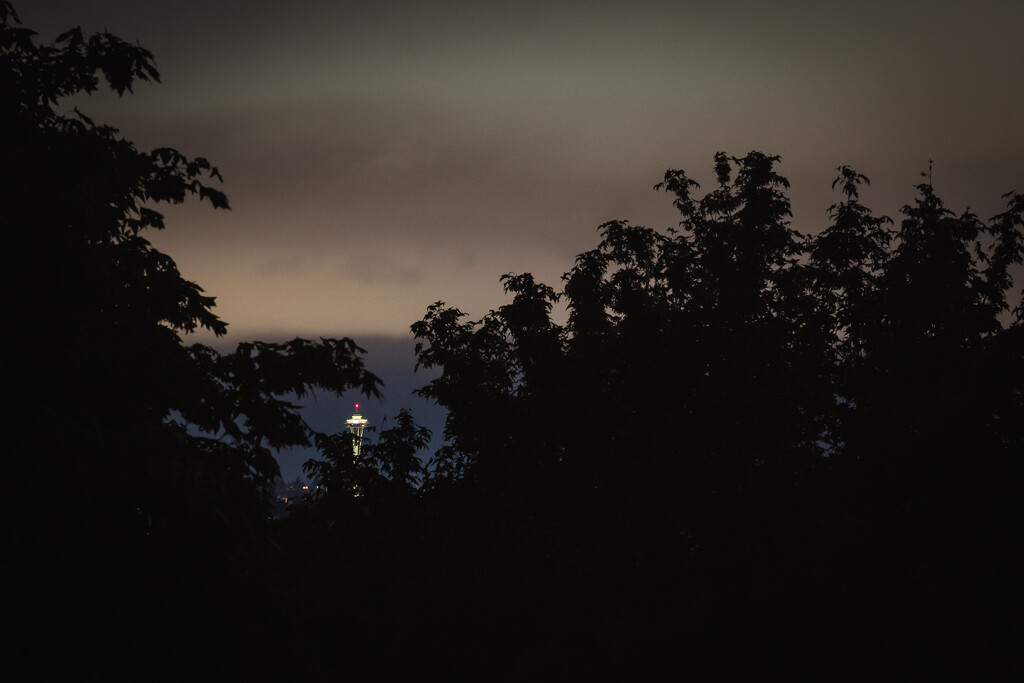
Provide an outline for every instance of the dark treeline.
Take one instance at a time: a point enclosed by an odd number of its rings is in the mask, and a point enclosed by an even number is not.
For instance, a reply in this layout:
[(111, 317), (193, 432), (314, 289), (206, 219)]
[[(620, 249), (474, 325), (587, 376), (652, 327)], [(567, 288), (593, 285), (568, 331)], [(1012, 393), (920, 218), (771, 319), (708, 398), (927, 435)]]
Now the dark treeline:
[[(241, 344), (227, 355), (182, 339), (198, 327), (225, 332), (209, 298), (142, 236), (164, 224), (156, 205), (196, 196), (226, 210), (215, 167), (165, 147), (147, 153), (60, 101), (106, 83), (119, 93), (158, 77), (150, 53), (107, 34), (67, 33), (42, 46), (0, 1), (0, 142), (3, 152), (0, 223), (8, 240), (15, 305), (8, 355), (15, 383), (7, 433), (10, 491), (5, 498), (3, 573), (15, 636), (5, 644), (20, 680), (47, 680), (66, 670), (105, 680), (392, 679), (401, 674), (508, 680), (707, 675), (808, 670), (824, 678), (943, 671), (965, 661), (974, 676), (997, 679), (1013, 671), (1021, 590), (1014, 560), (1024, 446), (1024, 302), (1012, 276), (1024, 256), (1024, 195), (1006, 194), (1006, 211), (988, 220), (946, 210), (926, 174), (896, 221), (872, 213), (858, 198), (867, 177), (841, 166), (828, 224), (811, 237), (794, 231), (778, 156), (716, 154), (710, 191), (674, 169), (656, 187), (673, 198), (682, 220), (666, 233), (617, 221), (602, 225), (598, 247), (579, 256), (557, 290), (521, 273), (501, 278), (511, 302), (475, 321), (439, 301), (413, 327), (419, 365), (439, 372), (420, 392), (448, 410), (443, 449), (425, 454), (430, 434), (405, 410), (353, 457), (353, 435), (314, 433), (290, 401), (311, 391), (382, 390), (351, 339)], [(323, 457), (306, 465), (319, 490), (275, 520), (270, 499), (277, 447), (314, 445)], [(569, 318), (558, 325), (551, 310), (564, 302)]]

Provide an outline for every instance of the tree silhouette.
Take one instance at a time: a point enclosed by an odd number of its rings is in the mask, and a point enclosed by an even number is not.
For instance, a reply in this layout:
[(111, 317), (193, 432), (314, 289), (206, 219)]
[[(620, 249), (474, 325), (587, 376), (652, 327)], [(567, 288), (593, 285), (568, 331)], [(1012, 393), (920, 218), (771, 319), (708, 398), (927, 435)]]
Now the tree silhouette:
[[(1005, 195), (1008, 210), (986, 223), (967, 210), (959, 216), (945, 208), (928, 180), (917, 186), (918, 197), (903, 209), (899, 231), (889, 233), (856, 202), (858, 178), (843, 167), (847, 202), (833, 208), (834, 224), (817, 237), (811, 256), (817, 279), (834, 304), (837, 403), (831, 435), (837, 497), (857, 527), (843, 527), (844, 537), (850, 546), (848, 582), (868, 605), (900, 602), (919, 614), (926, 633), (955, 632), (948, 614), (975, 614), (992, 643), (1005, 639), (1006, 613), (982, 617), (962, 589), (979, 580), (1008, 596), (1016, 591), (999, 568), (1007, 560), (1000, 541), (1020, 519), (1013, 502), (1019, 495), (1021, 438), (1021, 310), (1010, 315), (1007, 295), (1014, 287), (1010, 269), (1021, 263), (1021, 198), (1015, 192)], [(989, 566), (982, 578), (978, 567)]]
[[(958, 217), (945, 209), (927, 181), (895, 231), (858, 201), (866, 177), (844, 165), (834, 183), (844, 199), (829, 209), (831, 224), (815, 236), (800, 235), (789, 226), (788, 182), (774, 170), (780, 158), (753, 152), (742, 158), (715, 155), (716, 187), (698, 199), (698, 184), (682, 171), (670, 170), (656, 187), (672, 194), (683, 220), (666, 234), (617, 220), (601, 226), (600, 246), (579, 256), (560, 293), (524, 274), (501, 278), (513, 301), (475, 322), (438, 301), (413, 328), (420, 365), (442, 370), (421, 392), (449, 409), (445, 445), (432, 461), (431, 494), (462, 502), (467, 512), (451, 521), (458, 535), (478, 543), (482, 557), (516, 547), (509, 571), (475, 568), (525, 604), (553, 618), (536, 600), (545, 593), (520, 578), (533, 575), (541, 585), (592, 587), (556, 604), (604, 642), (643, 651), (658, 634), (687, 639), (709, 634), (717, 645), (742, 636), (776, 644), (792, 636), (826, 647), (809, 624), (839, 619), (843, 639), (857, 643), (867, 628), (918, 645), (951, 635), (950, 606), (963, 607), (956, 588), (978, 577), (970, 570), (1003, 554), (990, 551), (1016, 521), (1022, 398), (1020, 307), (1007, 320), (1012, 268), (1022, 262), (1021, 197), (1010, 192), (1006, 211), (985, 224), (968, 211)], [(601, 627), (588, 608), (600, 602), (626, 605), (624, 622)], [(908, 634), (878, 620), (898, 603), (914, 611)], [(552, 322), (551, 307), (563, 300), (569, 313), (565, 326)], [(1005, 611), (986, 633), (1005, 640)], [(1007, 576), (993, 571), (1001, 590), (1012, 590)], [(669, 608), (637, 607), (653, 597)], [(679, 621), (673, 609), (700, 616)], [(535, 575), (541, 557), (548, 569)]]
[[(1010, 540), (1018, 526), (1024, 427), (1024, 302), (1012, 276), (1024, 260), (1024, 196), (1007, 193), (1007, 210), (988, 221), (946, 209), (927, 175), (896, 225), (860, 203), (866, 176), (841, 165), (828, 224), (812, 236), (794, 231), (779, 156), (716, 154), (710, 191), (674, 168), (655, 187), (670, 194), (680, 223), (664, 232), (615, 220), (600, 226), (598, 246), (579, 255), (557, 290), (524, 273), (501, 277), (510, 301), (476, 321), (439, 301), (415, 325), (417, 365), (441, 372), (418, 392), (446, 407), (445, 444), (424, 467), (419, 458), (431, 435), (405, 410), (354, 456), (352, 434), (316, 434), (293, 402), (313, 391), (379, 390), (351, 339), (241, 344), (231, 354), (183, 341), (196, 328), (225, 331), (208, 296), (143, 236), (165, 225), (155, 205), (196, 197), (226, 210), (215, 167), (165, 147), (145, 153), (65, 102), (105, 83), (120, 94), (159, 78), (150, 53), (107, 34), (64, 33), (53, 45), (38, 45), (7, 2), (0, 2), (0, 225), (9, 239), (13, 321), (8, 356), (18, 368), (8, 434), (13, 494), (7, 497), (3, 577), (19, 591), (9, 603), (18, 627), (16, 674), (48, 679), (67, 661), (111, 679), (298, 675), (332, 680), (341, 674), (388, 678), (443, 669), (454, 677), (524, 679), (624, 675), (667, 664), (697, 674), (706, 664), (769, 667), (776, 661), (850, 654), (872, 665), (885, 653), (917, 664), (966, 647), (963, 623), (993, 647), (985, 666), (1005, 674), (1020, 595)], [(277, 473), (274, 448), (315, 444), (322, 458), (306, 464), (320, 490), (275, 521), (267, 495)], [(263, 653), (288, 652), (279, 670)]]
[(181, 276), (172, 259), (154, 248), (143, 235), (165, 224), (155, 205), (195, 197), (227, 210), (225, 194), (209, 185), (221, 175), (206, 159), (190, 159), (168, 147), (145, 152), (75, 108), (67, 112), (67, 98), (97, 90), (103, 81), (119, 94), (159, 78), (150, 52), (105, 33), (86, 37), (79, 28), (62, 33), (53, 45), (37, 44), (32, 31), (21, 26), (12, 5), (0, 1), (0, 147), (5, 155), (0, 178), (0, 226), (8, 239), (12, 291), (17, 291), (12, 318), (22, 330), (12, 338), (8, 358), (19, 365), (8, 440), (12, 480), (34, 483), (6, 499), (4, 577), (13, 585), (34, 586), (13, 607), (28, 639), (51, 649), (44, 662), (73, 661), (110, 676), (151, 671), (152, 663), (170, 657), (181, 667), (215, 667), (248, 637), (263, 638), (264, 619), (234, 619), (255, 609), (260, 559), (268, 550), (269, 491), (278, 470), (271, 449), (309, 444), (312, 434), (291, 401), (314, 389), (338, 393), (354, 387), (375, 394), (381, 382), (366, 370), (351, 339), (240, 344), (230, 355), (183, 342), (182, 335), (202, 327), (222, 335), (227, 327), (212, 311), (214, 299)]

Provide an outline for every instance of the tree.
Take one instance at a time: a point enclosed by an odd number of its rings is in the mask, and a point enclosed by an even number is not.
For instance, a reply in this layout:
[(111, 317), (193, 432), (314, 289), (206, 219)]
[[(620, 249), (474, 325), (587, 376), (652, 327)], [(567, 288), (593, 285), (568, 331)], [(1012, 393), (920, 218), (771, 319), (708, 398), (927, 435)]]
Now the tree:
[[(625, 612), (642, 639), (657, 631), (656, 621), (682, 613), (702, 615), (680, 639), (749, 624), (759, 639), (764, 629), (810, 637), (805, 624), (827, 618), (845, 621), (851, 641), (898, 599), (921, 615), (914, 628), (926, 638), (944, 637), (957, 586), (982, 579), (969, 571), (994, 557), (998, 566), (1012, 566), (996, 549), (1018, 519), (1024, 373), (1021, 308), (1009, 311), (1024, 238), (1021, 195), (1008, 193), (1007, 210), (986, 224), (968, 211), (958, 216), (944, 208), (929, 182), (922, 183), (896, 231), (858, 200), (867, 177), (843, 165), (834, 184), (844, 198), (829, 210), (830, 224), (818, 235), (801, 235), (789, 226), (788, 182), (774, 170), (780, 158), (753, 152), (741, 158), (715, 155), (716, 187), (698, 198), (699, 185), (681, 170), (669, 170), (656, 188), (671, 193), (683, 220), (665, 233), (615, 220), (601, 226), (599, 247), (579, 255), (558, 292), (525, 274), (501, 277), (512, 301), (474, 322), (439, 301), (414, 326), (419, 366), (440, 368), (440, 374), (419, 392), (447, 407), (446, 443), (433, 460), (427, 494), (461, 502), (465, 512), (449, 516), (456, 537), (478, 540), (481, 557), (502, 557), (509, 569), (483, 563), (493, 583), (537, 610), (520, 578), (548, 567), (547, 582), (595, 588), (593, 596), (558, 606), (559, 613), (585, 613), (588, 601), (637, 605), (653, 600), (673, 607)], [(550, 315), (555, 302), (565, 302), (569, 320), (561, 326)], [(993, 571), (987, 579), (1013, 593), (1009, 577)], [(628, 636), (610, 625), (606, 642), (625, 643)]]
[[(195, 197), (227, 210), (226, 195), (210, 185), (221, 175), (205, 158), (191, 159), (168, 147), (145, 152), (65, 102), (74, 95), (95, 92), (104, 82), (121, 96), (138, 83), (160, 81), (150, 52), (105, 33), (87, 36), (78, 28), (62, 33), (53, 45), (38, 44), (8, 2), (0, 2), (0, 150), (0, 228), (8, 240), (12, 320), (19, 328), (7, 355), (19, 369), (9, 435), (10, 478), (38, 484), (9, 499), (4, 577), (41, 587), (48, 599), (31, 605), (32, 622), (81, 617), (80, 628), (97, 634), (81, 640), (97, 649), (73, 654), (105, 666), (104, 646), (130, 650), (145, 634), (122, 631), (118, 619), (156, 624), (162, 609), (170, 632), (191, 607), (243, 594), (266, 546), (270, 487), (279, 471), (271, 450), (284, 446), (309, 444), (313, 435), (292, 401), (314, 390), (340, 393), (353, 387), (375, 395), (381, 382), (364, 368), (359, 349), (350, 339), (242, 344), (225, 356), (206, 346), (185, 344), (182, 336), (202, 327), (222, 336), (227, 326), (213, 313), (214, 299), (181, 276), (172, 258), (154, 248), (144, 235), (165, 225), (156, 205)], [(118, 618), (95, 618), (103, 603)], [(215, 629), (197, 638), (224, 636)]]
[[(788, 226), (789, 204), (783, 192), (788, 183), (772, 169), (778, 158), (754, 152), (742, 159), (716, 156), (717, 188), (698, 201), (690, 196), (697, 184), (680, 171), (669, 171), (658, 187), (672, 192), (683, 219), (679, 229), (666, 234), (616, 221), (602, 225), (600, 247), (579, 256), (560, 294), (528, 275), (504, 276), (505, 288), (515, 299), (478, 322), (462, 322), (460, 311), (435, 304), (414, 328), (421, 366), (443, 368), (442, 375), (420, 391), (449, 408), (447, 434), (453, 449), (448, 460), (459, 458), (475, 464), (474, 475), (511, 490), (523, 476), (545, 481), (557, 470), (592, 490), (648, 471), (651, 485), (664, 480), (664, 468), (688, 468), (698, 460), (704, 477), (719, 476), (735, 482), (767, 469), (794, 467), (782, 461), (818, 454), (825, 416), (831, 407), (828, 346), (807, 270), (800, 263), (804, 248), (799, 235)], [(551, 322), (551, 305), (563, 298), (570, 314), (565, 327)], [(690, 463), (679, 462), (667, 453), (688, 451)]]
[[(1014, 502), (1019, 496), (1021, 438), (1022, 330), (1020, 310), (1009, 312), (1008, 296), (1014, 288), (1012, 270), (1022, 262), (1022, 202), (1019, 194), (1006, 193), (1007, 210), (986, 223), (968, 210), (958, 215), (945, 208), (926, 173), (914, 201), (903, 207), (899, 230), (890, 231), (857, 202), (857, 187), (867, 180), (846, 167), (839, 168), (847, 201), (832, 208), (833, 223), (813, 241), (811, 262), (822, 297), (833, 307), (836, 409), (830, 429), (837, 498), (844, 502), (846, 519), (857, 521), (843, 533), (851, 549), (849, 575), (865, 597), (902, 599), (923, 612), (962, 610), (955, 587), (978, 581), (977, 564), (1003, 565), (1000, 540), (1019, 519)], [(1012, 584), (995, 569), (983, 582), (1006, 589)], [(947, 623), (936, 614), (935, 624)]]

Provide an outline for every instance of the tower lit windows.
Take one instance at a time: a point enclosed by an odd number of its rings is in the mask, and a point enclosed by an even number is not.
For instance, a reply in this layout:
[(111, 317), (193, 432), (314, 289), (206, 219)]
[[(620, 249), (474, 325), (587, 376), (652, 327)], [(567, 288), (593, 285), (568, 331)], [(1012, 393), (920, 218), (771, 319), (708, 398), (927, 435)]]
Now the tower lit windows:
[(358, 460), (361, 453), (361, 448), (364, 429), (368, 421), (359, 414), (359, 404), (355, 403), (355, 412), (350, 419), (345, 420), (350, 432), (354, 435), (353, 450), (353, 455), (354, 459)]

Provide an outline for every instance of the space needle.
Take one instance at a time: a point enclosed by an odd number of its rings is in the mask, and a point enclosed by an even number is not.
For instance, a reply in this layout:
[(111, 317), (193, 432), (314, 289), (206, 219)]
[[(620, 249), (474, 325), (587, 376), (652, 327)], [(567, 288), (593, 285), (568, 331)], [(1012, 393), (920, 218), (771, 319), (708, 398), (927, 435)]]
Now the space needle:
[(354, 435), (353, 448), (353, 453), (354, 459), (358, 460), (360, 456), (364, 429), (368, 422), (359, 413), (359, 409), (360, 405), (356, 402), (355, 407), (355, 413), (346, 422), (350, 432)]

